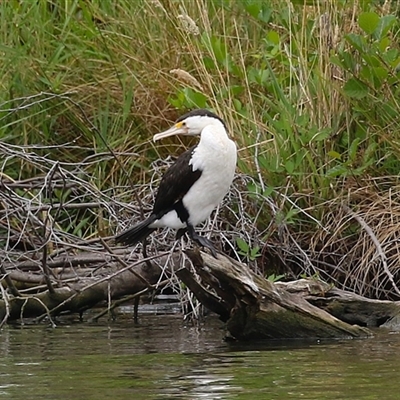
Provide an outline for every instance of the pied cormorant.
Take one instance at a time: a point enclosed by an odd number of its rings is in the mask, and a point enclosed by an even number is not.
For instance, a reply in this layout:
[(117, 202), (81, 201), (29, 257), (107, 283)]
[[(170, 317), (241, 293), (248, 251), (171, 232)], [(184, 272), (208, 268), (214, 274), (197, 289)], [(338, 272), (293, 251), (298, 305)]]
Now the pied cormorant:
[(169, 227), (178, 230), (176, 237), (179, 238), (187, 231), (190, 237), (200, 245), (209, 248), (214, 256), (216, 253), (211, 241), (197, 234), (193, 228), (207, 219), (228, 192), (234, 176), (237, 158), (237, 151), (235, 143), (228, 137), (226, 127), (222, 119), (208, 110), (198, 109), (184, 115), (169, 129), (161, 133), (154, 135), (153, 140), (155, 141), (178, 134), (191, 136), (200, 134), (200, 140), (198, 144), (185, 151), (167, 171), (163, 176), (157, 193), (153, 209), (149, 217), (143, 221), (116, 236), (115, 240), (126, 245), (132, 245), (144, 239), (157, 228)]

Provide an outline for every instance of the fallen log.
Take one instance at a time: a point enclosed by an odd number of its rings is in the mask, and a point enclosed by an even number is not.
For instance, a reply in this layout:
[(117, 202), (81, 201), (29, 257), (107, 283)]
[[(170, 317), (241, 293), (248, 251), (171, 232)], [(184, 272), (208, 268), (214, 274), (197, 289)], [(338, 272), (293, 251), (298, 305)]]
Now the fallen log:
[[(65, 312), (72, 313), (80, 313), (103, 301), (108, 301), (121, 298), (121, 297), (138, 293), (142, 294), (144, 289), (153, 290), (161, 278), (162, 270), (154, 263), (148, 263), (138, 260), (123, 268), (117, 263), (110, 263), (108, 268), (102, 271), (102, 276), (82, 276), (74, 282), (69, 283), (63, 282), (63, 287), (55, 287), (53, 292), (48, 290), (33, 294), (15, 296), (8, 294), (3, 290), (3, 297), (0, 301), (0, 327), (4, 322), (19, 319), (37, 317), (41, 318), (47, 316), (51, 318)], [(12, 272), (20, 279), (30, 275), (26, 273)]]
[(326, 311), (330, 314), (350, 324), (355, 324), (368, 327), (379, 327), (383, 326), (394, 318), (400, 317), (400, 302), (370, 299), (350, 292), (339, 289), (320, 280), (308, 279), (301, 279), (293, 282), (280, 282), (276, 283), (277, 286), (285, 289), (286, 291), (300, 295), (312, 304)]
[[(203, 305), (217, 313), (226, 324), (230, 335), (239, 340), (289, 338), (357, 338), (370, 336), (371, 332), (366, 327), (376, 327), (388, 322), (400, 320), (400, 302), (372, 300), (335, 288), (328, 284), (315, 279), (273, 283), (251, 272), (247, 266), (221, 254), (216, 259), (205, 252), (186, 251), (196, 271), (195, 277), (188, 263), (175, 273), (189, 288)], [(42, 289), (37, 293), (26, 295), (16, 295), (3, 291), (0, 306), (0, 325), (6, 321), (35, 317), (41, 319), (47, 315), (50, 319), (62, 313), (81, 313), (101, 302), (120, 299), (126, 295), (132, 300), (134, 296), (155, 289), (155, 284), (160, 281), (163, 268), (126, 252), (119, 254), (109, 252), (98, 258), (85, 253), (54, 259), (50, 276), (54, 292)], [(33, 272), (24, 271), (28, 263), (23, 261), (22, 268), (8, 268), (7, 277), (14, 282), (36, 285), (46, 284), (43, 275), (32, 265)], [(167, 261), (165, 254), (158, 256), (162, 265)], [(172, 261), (176, 265), (182, 259), (178, 256)]]
[[(284, 284), (275, 284), (252, 272), (243, 264), (220, 254), (215, 258), (204, 252), (187, 251), (201, 282), (193, 286), (191, 279), (187, 279), (188, 271), (184, 269), (176, 273), (200, 300), (209, 297), (211, 287), (219, 298), (218, 307), (212, 306), (216, 299), (206, 302), (208, 307), (220, 315), (221, 320), (225, 321), (230, 335), (239, 340), (260, 339), (305, 338), (361, 338), (371, 336), (371, 331), (365, 327), (353, 325), (354, 321), (366, 326), (377, 326), (379, 321), (385, 321), (400, 314), (400, 304), (392, 302), (382, 302), (366, 299), (348, 292), (340, 291), (327, 284), (301, 280), (297, 287), (294, 283)], [(361, 310), (366, 304), (370, 304), (370, 314), (366, 315)]]

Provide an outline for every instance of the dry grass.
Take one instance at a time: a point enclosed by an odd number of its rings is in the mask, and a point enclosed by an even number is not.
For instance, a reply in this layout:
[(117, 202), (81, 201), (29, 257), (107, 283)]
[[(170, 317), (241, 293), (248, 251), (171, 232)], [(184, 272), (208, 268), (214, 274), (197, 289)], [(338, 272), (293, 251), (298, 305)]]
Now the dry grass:
[[(398, 239), (400, 232), (400, 184), (398, 176), (390, 176), (355, 181), (351, 183), (347, 182), (346, 189), (338, 197), (318, 206), (324, 211), (317, 227), (309, 222), (310, 232), (304, 225), (300, 231), (298, 226), (294, 227), (284, 224), (275, 227), (275, 232), (268, 232), (272, 239), (267, 241), (263, 250), (264, 262), (267, 266), (271, 262), (282, 267), (277, 270), (295, 278), (301, 274), (309, 276), (316, 275), (337, 286), (372, 298), (391, 299), (400, 299), (400, 292), (398, 283), (400, 276), (400, 243)], [(296, 202), (294, 197), (291, 201)]]

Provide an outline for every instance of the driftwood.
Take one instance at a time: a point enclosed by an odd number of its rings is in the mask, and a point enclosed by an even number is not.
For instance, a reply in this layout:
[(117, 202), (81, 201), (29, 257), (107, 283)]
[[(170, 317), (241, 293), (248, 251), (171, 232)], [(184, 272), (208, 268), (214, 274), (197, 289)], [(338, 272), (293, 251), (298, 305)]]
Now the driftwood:
[[(371, 336), (369, 329), (352, 324), (356, 323), (366, 326), (376, 326), (400, 314), (400, 303), (371, 300), (336, 289), (325, 283), (312, 280), (302, 280), (286, 284), (275, 284), (253, 273), (243, 264), (219, 254), (217, 259), (203, 252), (187, 252), (202, 283), (194, 284), (189, 270), (184, 268), (176, 273), (203, 304), (220, 315), (221, 319), (226, 322), (229, 333), (235, 338), (243, 340), (273, 338), (358, 338)], [(214, 289), (216, 295), (211, 292), (210, 288)]]
[[(226, 325), (231, 336), (239, 340), (287, 338), (360, 338), (372, 335), (368, 328), (380, 326), (400, 319), (400, 304), (396, 302), (372, 300), (335, 288), (324, 282), (312, 279), (283, 283), (273, 283), (254, 273), (245, 265), (221, 254), (216, 259), (205, 252), (187, 251), (191, 263), (186, 262), (176, 273), (204, 306), (218, 314)], [(144, 259), (126, 249), (117, 248), (111, 249), (106, 244), (103, 252), (81, 253), (55, 256), (47, 262), (47, 278), (40, 262), (33, 260), (25, 260), (18, 263), (4, 263), (1, 268), (8, 281), (1, 286), (2, 296), (0, 303), (0, 322), (37, 316), (38, 320), (47, 316), (50, 320), (61, 313), (81, 313), (101, 302), (108, 302), (109, 309), (127, 300), (131, 300), (146, 292), (156, 290), (171, 282), (168, 268), (164, 268), (168, 261), (177, 267), (181, 264), (181, 256), (163, 253), (152, 260)], [(105, 315), (105, 310), (94, 318)]]
[(346, 291), (339, 289), (319, 280), (305, 279), (295, 281), (286, 283), (280, 282), (276, 283), (277, 286), (291, 293), (300, 295), (310, 303), (349, 324), (355, 324), (372, 328), (389, 326), (394, 318), (400, 317), (400, 302), (377, 300), (371, 299)]
[[(47, 265), (51, 270), (47, 278), (44, 274), (32, 260), (13, 265), (6, 263), (0, 266), (8, 280), (6, 284), (9, 294), (2, 286), (2, 298), (0, 302), (0, 321), (4, 322), (19, 319), (36, 317), (40, 319), (47, 316), (51, 319), (62, 313), (81, 313), (101, 302), (108, 302), (128, 296), (129, 300), (146, 292), (161, 288), (168, 280), (161, 281), (163, 270), (155, 263), (146, 262), (146, 260), (138, 259), (137, 254), (130, 255), (125, 250), (125, 254), (101, 254), (81, 253), (77, 255), (61, 256), (57, 257)], [(159, 258), (165, 261), (165, 254)], [(29, 268), (29, 272), (23, 270)], [(118, 262), (114, 261), (118, 257)]]

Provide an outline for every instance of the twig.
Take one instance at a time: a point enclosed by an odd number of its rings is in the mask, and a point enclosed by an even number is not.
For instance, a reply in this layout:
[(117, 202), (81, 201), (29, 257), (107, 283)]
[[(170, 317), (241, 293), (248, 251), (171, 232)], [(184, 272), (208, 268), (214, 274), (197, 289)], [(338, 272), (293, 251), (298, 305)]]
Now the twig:
[[(42, 92), (29, 96), (22, 97), (9, 100), (0, 104), (0, 112), (6, 112), (13, 113), (22, 110), (27, 109), (33, 106), (44, 102), (49, 101), (55, 98), (67, 99), (69, 95), (77, 93), (76, 91), (69, 91), (62, 94), (51, 93), (47, 92)], [(21, 100), (22, 104), (17, 106), (18, 107), (2, 109), (3, 106), (12, 102), (16, 102)], [(0, 121), (7, 116), (6, 114)], [(43, 96), (47, 96), (44, 98), (39, 98)], [(29, 103), (26, 102), (32, 100), (34, 100)]]
[(8, 295), (0, 281), (0, 289), (2, 294), (2, 298), (5, 304), (5, 314), (1, 322), (0, 323), (0, 329), (2, 328), (7, 321), (9, 317), (10, 313), (10, 307), (9, 302)]
[(255, 146), (254, 163), (255, 161), (256, 170), (259, 182), (261, 186), (262, 193), (266, 192), (265, 191), (265, 187), (263, 178), (259, 164), (259, 158), (258, 160), (259, 154), (259, 148), (261, 132), (259, 129), (257, 132), (257, 136)]
[(380, 256), (384, 270), (392, 286), (396, 293), (400, 295), (400, 291), (395, 282), (393, 274), (390, 271), (387, 264), (387, 259), (385, 254), (379, 241), (373, 231), (364, 220), (364, 219), (351, 210), (347, 205), (343, 204), (342, 206), (344, 210), (352, 216), (361, 226), (368, 234), (375, 245), (379, 256)]
[[(133, 267), (139, 265), (147, 260), (141, 259), (134, 263), (120, 270), (94, 282), (86, 286), (78, 291), (74, 293), (67, 299), (57, 305), (57, 306), (50, 310), (51, 313), (53, 313), (75, 298), (78, 294), (83, 292), (101, 283), (112, 279), (122, 273), (129, 270)], [(170, 254), (167, 252), (148, 257), (148, 260), (156, 259), (165, 255)], [(36, 321), (39, 322), (47, 315), (45, 314), (36, 318)], [(150, 287), (153, 285), (149, 285)]]
[[(120, 263), (123, 267), (128, 268), (129, 273), (130, 272), (140, 280), (150, 289), (154, 289), (154, 285), (150, 284), (147, 280), (135, 271), (130, 269), (129, 270), (129, 265), (125, 262), (123, 258), (113, 252), (113, 251), (108, 245), (102, 238), (100, 238), (101, 242), (110, 255)], [(147, 265), (148, 260), (152, 258), (147, 257), (142, 259)]]
[[(35, 300), (41, 304), (46, 311), (46, 313), (44, 315), (48, 317), (51, 324), (54, 329), (56, 326), (51, 316), (51, 312), (45, 304), (38, 298), (34, 296), (30, 297)], [(21, 316), (21, 321), (22, 319), (22, 314)]]
[[(90, 202), (86, 203), (69, 203), (65, 204), (61, 203), (55, 203), (51, 205), (49, 204), (43, 204), (39, 206), (32, 206), (29, 210), (33, 212), (40, 211), (45, 211), (61, 209), (68, 209), (73, 210), (71, 209), (81, 210), (97, 208), (103, 207), (103, 204), (99, 202)], [(8, 210), (0, 210), (0, 215), (5, 214), (9, 212)], [(64, 185), (63, 188), (66, 189), (68, 185)]]
[[(96, 321), (103, 316), (113, 310), (119, 306), (140, 296), (147, 293), (153, 289), (147, 287), (140, 291), (132, 295), (127, 296), (121, 299), (114, 302), (111, 306), (97, 314), (93, 317), (89, 319), (89, 322), (94, 322)], [(157, 284), (157, 289), (158, 289), (169, 283), (169, 279), (167, 279), (162, 281)]]
[[(13, 296), (16, 297), (21, 296), (21, 295), (7, 272), (3, 263), (0, 263), (0, 271), (3, 275), (3, 279), (5, 280), (6, 284), (10, 291)], [(1, 284), (1, 280), (0, 282), (0, 286), (2, 286)]]
[(55, 293), (54, 288), (51, 281), (50, 276), (50, 271), (47, 265), (47, 246), (46, 243), (43, 247), (42, 260), (42, 266), (44, 278), (47, 286), (50, 293), (53, 294)]
[[(59, 256), (53, 260), (48, 260), (46, 265), (50, 268), (58, 268), (71, 267), (81, 265), (86, 265), (100, 263), (105, 262), (113, 260), (110, 254), (105, 254), (97, 249), (92, 249), (92, 253), (87, 249), (87, 253), (79, 253), (75, 255), (67, 254)], [(30, 261), (14, 262), (5, 262), (3, 265), (9, 268), (14, 267), (21, 270), (32, 270), (39, 269), (39, 261), (29, 260)], [(112, 257), (116, 257), (119, 253), (114, 252)], [(125, 251), (121, 254), (128, 254)]]

